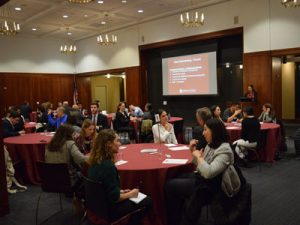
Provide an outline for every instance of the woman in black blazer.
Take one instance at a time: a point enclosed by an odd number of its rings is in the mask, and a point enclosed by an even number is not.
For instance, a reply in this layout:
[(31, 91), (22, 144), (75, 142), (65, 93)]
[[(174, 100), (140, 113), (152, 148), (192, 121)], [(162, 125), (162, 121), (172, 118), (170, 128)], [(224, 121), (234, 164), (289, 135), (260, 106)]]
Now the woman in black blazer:
[(130, 123), (130, 117), (126, 111), (125, 108), (125, 104), (124, 102), (120, 102), (118, 105), (116, 115), (114, 122), (114, 130), (116, 130), (118, 132), (128, 132), (129, 136), (131, 141), (135, 140), (135, 131), (131, 124)]

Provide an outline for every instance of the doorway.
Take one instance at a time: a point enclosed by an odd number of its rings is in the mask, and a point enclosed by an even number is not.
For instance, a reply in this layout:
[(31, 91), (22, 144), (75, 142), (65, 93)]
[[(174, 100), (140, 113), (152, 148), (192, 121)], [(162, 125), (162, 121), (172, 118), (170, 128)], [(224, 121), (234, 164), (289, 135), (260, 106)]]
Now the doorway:
[(94, 94), (95, 100), (96, 100), (100, 101), (101, 105), (101, 110), (107, 110), (107, 87), (106, 85), (102, 85), (100, 86), (96, 86), (95, 89), (95, 96)]
[(116, 111), (117, 106), (119, 102), (124, 100), (124, 97), (126, 92), (126, 88), (124, 84), (124, 79), (126, 79), (124, 76), (120, 75), (111, 75), (111, 73), (108, 77), (108, 75), (103, 75), (95, 76), (91, 77), (91, 91), (92, 101), (99, 101), (99, 105), (101, 110), (105, 110), (109, 113), (115, 113)]

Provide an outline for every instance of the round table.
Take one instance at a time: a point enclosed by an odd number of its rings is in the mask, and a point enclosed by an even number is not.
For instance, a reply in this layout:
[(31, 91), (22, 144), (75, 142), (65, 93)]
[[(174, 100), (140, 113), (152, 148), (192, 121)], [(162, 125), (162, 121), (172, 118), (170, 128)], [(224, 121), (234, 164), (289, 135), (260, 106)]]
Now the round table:
[(44, 158), (45, 150), (45, 145), (50, 142), (54, 134), (52, 133), (31, 133), (26, 135), (5, 138), (3, 141), (6, 146), (12, 160), (14, 162), (21, 160), (24, 162), (24, 182), (29, 183), (35, 184), (39, 184), (40, 180), (36, 165), (36, 161), (44, 161), (45, 157)]
[[(120, 147), (118, 156), (122, 155), (122, 159), (129, 162), (118, 166), (117, 167), (121, 181), (121, 187), (125, 189), (139, 187), (140, 191), (151, 197), (153, 201), (153, 207), (154, 213), (149, 224), (162, 225), (166, 224), (166, 208), (164, 198), (164, 186), (166, 179), (171, 178), (181, 173), (191, 172), (195, 169), (192, 163), (192, 157), (189, 150), (171, 151), (163, 144), (156, 144), (150, 143), (148, 144), (136, 144), (124, 145)], [(186, 164), (163, 164), (162, 162), (167, 158), (166, 155), (170, 156), (173, 159), (186, 159), (188, 160)], [(141, 153), (141, 149), (161, 149), (162, 154)], [(182, 146), (181, 144), (176, 146)]]
[[(278, 151), (280, 146), (281, 138), (280, 126), (278, 124), (272, 123), (261, 123), (261, 128), (262, 134), (266, 134), (265, 145), (260, 154), (261, 160), (264, 161), (269, 162), (273, 162), (274, 160), (275, 155), (276, 151)], [(226, 128), (229, 134), (230, 138), (230, 143), (232, 143), (236, 140), (240, 139), (241, 135), (241, 123), (226, 123)]]

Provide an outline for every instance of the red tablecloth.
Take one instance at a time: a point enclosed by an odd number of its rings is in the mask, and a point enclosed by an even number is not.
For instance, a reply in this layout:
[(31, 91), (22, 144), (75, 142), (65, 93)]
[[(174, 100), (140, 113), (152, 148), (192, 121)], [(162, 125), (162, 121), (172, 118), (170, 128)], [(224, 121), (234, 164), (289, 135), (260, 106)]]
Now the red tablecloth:
[(36, 122), (28, 122), (30, 123), (25, 123), (24, 126), (25, 132), (28, 133), (33, 133), (35, 131), (36, 127)]
[(50, 142), (50, 141), (54, 134), (35, 133), (30, 134), (26, 134), (22, 136), (10, 137), (4, 139), (3, 141), (7, 148), (11, 158), (14, 162), (18, 160), (23, 160), (25, 165), (24, 178), (26, 183), (38, 184), (40, 180), (37, 169), (36, 164), (37, 161), (44, 161), (45, 145)]
[[(153, 200), (153, 206), (154, 214), (151, 219), (149, 224), (162, 225), (166, 224), (166, 208), (164, 198), (164, 185), (167, 178), (173, 177), (180, 173), (193, 171), (194, 167), (191, 162), (192, 158), (189, 150), (177, 151), (170, 151), (165, 145), (155, 144), (132, 144), (128, 145), (124, 145), (125, 149), (120, 149), (119, 151), (122, 155), (122, 159), (128, 161), (128, 163), (117, 166), (120, 175), (122, 188), (132, 188), (139, 187), (140, 191), (150, 196)], [(165, 154), (169, 154), (172, 158), (181, 159), (188, 159), (188, 163), (183, 165), (163, 164), (162, 163), (166, 158)], [(157, 154), (141, 153), (141, 149), (151, 149), (153, 148), (157, 149), (162, 148), (162, 155)]]
[[(280, 127), (278, 124), (270, 123), (262, 123), (261, 125), (261, 129), (262, 131), (266, 131), (266, 143), (263, 149), (262, 148), (260, 154), (262, 162), (263, 161), (270, 162), (274, 162), (275, 152), (279, 150), (281, 138)], [(235, 141), (236, 140), (240, 139), (241, 133), (241, 124), (239, 123), (226, 123), (226, 128), (229, 134), (231, 143)]]

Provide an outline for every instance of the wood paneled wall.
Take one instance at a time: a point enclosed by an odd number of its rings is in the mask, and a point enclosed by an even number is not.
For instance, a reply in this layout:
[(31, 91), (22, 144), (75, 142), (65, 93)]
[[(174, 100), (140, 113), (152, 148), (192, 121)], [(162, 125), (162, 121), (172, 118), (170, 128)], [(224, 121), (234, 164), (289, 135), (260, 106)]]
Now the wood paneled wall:
[(1, 115), (3, 116), (7, 110), (9, 106), (14, 105), (20, 105), (25, 99), (29, 102), (33, 110), (36, 110), (37, 105), (37, 101), (41, 103), (44, 102), (49, 101), (53, 103), (55, 108), (57, 106), (57, 102), (67, 100), (71, 106), (73, 102), (73, 96), (74, 82), (73, 75), (42, 74), (32, 74), (10, 73), (0, 73), (1, 81), (1, 86), (3, 94), (0, 96), (3, 98), (3, 102), (1, 106)]
[(244, 54), (244, 60), (243, 89), (246, 91), (249, 84), (253, 85), (258, 94), (258, 98), (257, 107), (255, 107), (255, 115), (259, 115), (261, 111), (261, 107), (264, 103), (269, 102), (273, 103), (272, 100), (272, 66), (271, 55), (269, 51), (264, 51), (266, 52), (262, 52), (248, 53)]
[(84, 109), (88, 109), (90, 108), (90, 104), (92, 100), (91, 97), (91, 82), (90, 77), (84, 77), (76, 76), (76, 81), (78, 89), (78, 99), (81, 104), (82, 104)]
[(126, 99), (128, 104), (131, 104), (139, 106), (143, 109), (145, 104), (143, 97), (143, 94), (148, 91), (142, 88), (142, 79), (140, 75), (140, 67), (130, 67), (132, 68), (128, 68), (125, 70), (126, 74)]
[(276, 115), (278, 118), (282, 118), (282, 65), (281, 58), (277, 57), (272, 57), (272, 101), (273, 107), (276, 113)]

